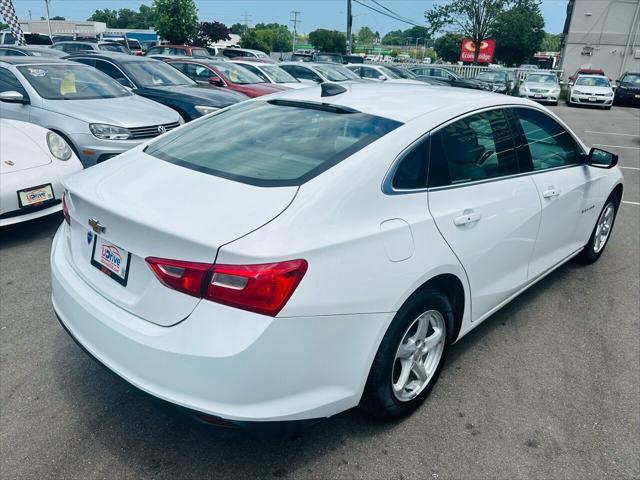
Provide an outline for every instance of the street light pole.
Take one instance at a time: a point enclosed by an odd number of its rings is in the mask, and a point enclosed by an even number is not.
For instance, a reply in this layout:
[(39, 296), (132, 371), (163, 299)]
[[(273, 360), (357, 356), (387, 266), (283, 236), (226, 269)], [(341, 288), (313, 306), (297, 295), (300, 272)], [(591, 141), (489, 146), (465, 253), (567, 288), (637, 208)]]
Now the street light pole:
[(346, 46), (347, 54), (350, 55), (352, 54), (352, 22), (353, 18), (352, 13), (352, 0), (347, 0), (347, 31)]

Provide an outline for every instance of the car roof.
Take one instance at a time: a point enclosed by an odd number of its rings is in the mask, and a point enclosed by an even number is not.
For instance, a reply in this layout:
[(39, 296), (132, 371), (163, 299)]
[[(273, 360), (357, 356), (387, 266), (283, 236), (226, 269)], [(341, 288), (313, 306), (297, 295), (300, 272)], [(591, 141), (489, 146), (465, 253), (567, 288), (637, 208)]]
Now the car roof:
[(65, 64), (74, 63), (64, 59), (60, 59), (53, 57), (29, 56), (18, 56), (12, 57), (8, 56), (6, 57), (0, 57), (0, 63), (12, 65), (33, 65), (56, 64)]
[(72, 59), (85, 56), (92, 58), (100, 58), (115, 61), (145, 61), (158, 60), (150, 57), (131, 55), (122, 52), (96, 51), (88, 51), (84, 52), (75, 52), (66, 57), (70, 60), (74, 60)]
[(333, 96), (321, 97), (321, 87), (315, 87), (286, 91), (268, 97), (291, 101), (310, 102), (346, 107), (365, 113), (395, 120), (406, 123), (424, 115), (434, 115), (434, 119), (442, 118), (442, 122), (459, 115), (482, 108), (504, 105), (522, 105), (538, 107), (536, 103), (523, 98), (500, 95), (485, 91), (416, 84), (392, 83), (377, 83), (343, 82), (346, 92)]

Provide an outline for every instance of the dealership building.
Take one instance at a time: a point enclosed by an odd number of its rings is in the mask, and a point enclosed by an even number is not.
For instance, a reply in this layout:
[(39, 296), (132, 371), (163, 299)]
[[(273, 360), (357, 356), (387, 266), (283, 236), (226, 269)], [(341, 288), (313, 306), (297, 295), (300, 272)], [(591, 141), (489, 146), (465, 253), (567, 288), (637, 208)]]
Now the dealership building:
[(579, 68), (602, 68), (610, 78), (615, 80), (623, 73), (629, 71), (640, 72), (640, 0), (569, 0), (567, 8), (567, 18), (564, 29), (561, 56), (561, 67), (564, 71), (565, 79)]

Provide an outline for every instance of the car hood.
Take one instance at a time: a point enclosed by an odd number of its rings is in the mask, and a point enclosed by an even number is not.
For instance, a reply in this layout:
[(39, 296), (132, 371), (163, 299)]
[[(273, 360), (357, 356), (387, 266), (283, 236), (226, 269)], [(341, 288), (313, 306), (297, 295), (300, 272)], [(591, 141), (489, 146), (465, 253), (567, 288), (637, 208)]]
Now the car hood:
[(171, 97), (178, 99), (187, 100), (195, 103), (222, 108), (226, 107), (247, 99), (245, 95), (240, 93), (231, 91), (227, 89), (212, 86), (190, 85), (176, 85), (174, 86), (145, 87), (139, 90), (156, 94), (160, 94), (168, 98)]
[(527, 88), (542, 89), (548, 90), (559, 89), (559, 85), (540, 82), (526, 82), (522, 85)]
[(613, 91), (611, 87), (599, 87), (580, 85), (573, 85), (573, 92), (578, 91), (587, 93), (602, 94), (610, 93)]
[(0, 129), (2, 132), (0, 146), (0, 174), (6, 174), (37, 167), (51, 163), (52, 159), (47, 149), (46, 142), (46, 136), (47, 130), (38, 126), (23, 122), (0, 119)]
[(135, 127), (172, 123), (179, 121), (179, 115), (169, 108), (152, 101), (136, 95), (122, 97), (86, 100), (45, 100), (43, 106), (47, 110), (56, 112), (89, 123), (102, 123), (130, 128)]

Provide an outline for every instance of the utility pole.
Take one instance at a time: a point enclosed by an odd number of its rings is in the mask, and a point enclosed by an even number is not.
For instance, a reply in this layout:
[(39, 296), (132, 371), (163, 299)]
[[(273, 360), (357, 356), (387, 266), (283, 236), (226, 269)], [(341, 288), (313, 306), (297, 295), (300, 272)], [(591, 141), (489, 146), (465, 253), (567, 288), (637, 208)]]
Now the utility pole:
[(297, 24), (301, 22), (301, 20), (298, 20), (298, 15), (302, 14), (301, 13), (300, 11), (292, 11), (291, 13), (292, 17), (290, 21), (293, 25), (292, 47), (292, 52), (295, 52), (295, 48), (297, 31)]
[(352, 12), (352, 0), (347, 0), (347, 31), (346, 46), (347, 54), (350, 55), (352, 54), (352, 23), (353, 19)]
[(49, 1), (51, 0), (44, 0), (46, 8), (47, 22), (48, 26), (49, 38), (52, 38), (52, 33), (50, 21), (49, 5)]
[(246, 12), (245, 13), (241, 15), (245, 28), (245, 32), (249, 27), (249, 23), (251, 15)]

